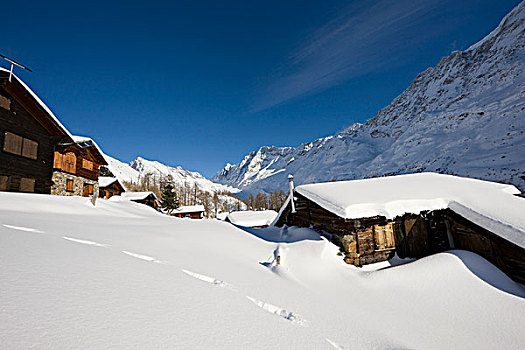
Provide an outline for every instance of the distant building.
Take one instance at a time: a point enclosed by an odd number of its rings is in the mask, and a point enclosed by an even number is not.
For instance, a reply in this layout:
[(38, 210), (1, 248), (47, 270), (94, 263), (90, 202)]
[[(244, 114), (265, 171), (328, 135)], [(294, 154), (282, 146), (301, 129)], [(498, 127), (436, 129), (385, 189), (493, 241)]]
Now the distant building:
[(224, 221), (240, 226), (256, 228), (264, 228), (269, 226), (275, 220), (278, 215), (277, 211), (269, 210), (265, 210), (263, 211), (237, 211), (229, 213), (226, 217)]
[(152, 192), (125, 192), (121, 194), (122, 198), (139, 203), (147, 205), (157, 210), (159, 209), (159, 203), (158, 199), (154, 193)]
[(101, 151), (93, 140), (87, 137), (73, 136), (74, 142), (58, 144), (55, 148), (54, 158), (51, 194), (67, 196), (82, 196), (87, 197), (99, 192), (98, 177), (99, 167), (107, 164)]
[(102, 198), (108, 199), (115, 195), (120, 196), (125, 190), (122, 184), (118, 180), (117, 178), (111, 177), (103, 177), (99, 176), (98, 180), (99, 184), (99, 197)]
[(358, 180), (303, 185), (293, 189), (293, 206), (290, 196), (281, 210), (275, 226), (287, 225), (313, 228), (339, 246), (347, 263), (359, 266), (389, 259), (396, 252), (400, 258), (409, 257), (418, 258), (452, 249), (465, 249), (481, 255), (518, 282), (525, 283), (525, 198), (519, 197), (520, 191), (513, 186), (479, 180), (432, 173), (422, 173)]
[(13, 74), (10, 83), (8, 70), (0, 68), (0, 191), (30, 192), (47, 194), (51, 192), (52, 182), (53, 162), (55, 145), (59, 143), (73, 143), (72, 137), (51, 111), (25, 83)]
[(195, 205), (193, 206), (182, 206), (174, 210), (170, 213), (170, 215), (175, 216), (181, 218), (202, 219), (205, 211), (205, 207), (202, 205)]

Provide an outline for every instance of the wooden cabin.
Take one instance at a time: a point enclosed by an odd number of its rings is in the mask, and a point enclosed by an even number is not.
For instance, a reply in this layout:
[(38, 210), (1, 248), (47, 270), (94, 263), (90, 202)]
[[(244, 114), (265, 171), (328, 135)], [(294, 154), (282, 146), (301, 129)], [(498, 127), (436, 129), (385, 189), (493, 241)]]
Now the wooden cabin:
[(99, 198), (103, 198), (108, 199), (115, 195), (120, 196), (125, 190), (122, 184), (118, 180), (117, 178), (111, 177), (103, 177), (99, 176), (98, 180), (99, 184)]
[(278, 215), (277, 211), (271, 210), (264, 210), (262, 211), (240, 211), (230, 212), (225, 219), (225, 221), (239, 226), (255, 228), (259, 229), (267, 227), (275, 220)]
[(160, 205), (158, 200), (156, 196), (153, 192), (125, 192), (121, 194), (122, 198), (142, 204), (147, 205), (155, 209), (155, 210), (159, 210)]
[(182, 206), (174, 210), (170, 213), (171, 216), (175, 216), (181, 218), (202, 219), (204, 216), (205, 209), (203, 205), (195, 205), (193, 206)]
[(50, 194), (52, 185), (53, 159), (56, 144), (73, 142), (72, 137), (50, 110), (24, 82), (14, 75), (9, 82), (9, 71), (0, 67), (0, 191), (29, 192)]
[(85, 137), (73, 136), (74, 142), (64, 143), (59, 144), (55, 147), (54, 158), (51, 194), (67, 196), (83, 196), (85, 197), (92, 196), (95, 192), (98, 196), (99, 190), (98, 177), (99, 167), (102, 165), (107, 165), (101, 151), (92, 139)]
[(518, 282), (525, 283), (525, 221), (523, 217), (525, 210), (525, 199), (517, 196), (520, 192), (513, 186), (441, 174), (423, 173), (362, 180), (336, 182), (298, 186), (293, 193), (295, 213), (292, 209), (291, 197), (284, 205), (276, 222), (277, 226), (287, 225), (313, 228), (339, 246), (345, 262), (358, 266), (387, 260), (397, 253), (400, 258), (419, 258), (452, 249), (463, 249), (479, 254)]

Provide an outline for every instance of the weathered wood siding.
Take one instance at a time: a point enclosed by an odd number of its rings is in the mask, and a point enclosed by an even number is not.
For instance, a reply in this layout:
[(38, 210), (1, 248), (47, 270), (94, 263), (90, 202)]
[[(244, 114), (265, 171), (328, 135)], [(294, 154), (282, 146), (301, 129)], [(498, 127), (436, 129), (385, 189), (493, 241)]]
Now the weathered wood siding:
[[(52, 183), (51, 181), (53, 168), (54, 145), (63, 139), (63, 136), (53, 136), (14, 98), (2, 87), (0, 90), (0, 95), (10, 100), (9, 110), (0, 106), (0, 175), (4, 175), (9, 176), (8, 191), (19, 191), (21, 178), (35, 178), (34, 192), (49, 194)], [(3, 151), (5, 132), (10, 132), (29, 139), (38, 142), (37, 160), (32, 159), (9, 153)]]
[(291, 206), (289, 205), (285, 208), (276, 225), (281, 226), (285, 224), (291, 226), (310, 227), (317, 231), (329, 239), (335, 244), (339, 246), (344, 256), (345, 262), (358, 266), (362, 265), (386, 260), (391, 257), (395, 249), (377, 249), (374, 231), (374, 225), (385, 225), (389, 222), (383, 217), (379, 217), (367, 218), (359, 220), (346, 220), (321, 207), (298, 193), (295, 193), (296, 200), (295, 201), (296, 213), (291, 213)]

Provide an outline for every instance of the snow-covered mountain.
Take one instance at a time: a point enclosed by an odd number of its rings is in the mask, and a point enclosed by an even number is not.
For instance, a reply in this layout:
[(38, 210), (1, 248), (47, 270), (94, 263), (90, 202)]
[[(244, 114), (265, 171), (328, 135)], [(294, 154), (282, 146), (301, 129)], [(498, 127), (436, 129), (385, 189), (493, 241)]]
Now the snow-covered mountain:
[(287, 185), (286, 175), (294, 174), (296, 183), (300, 184), (327, 181), (334, 179), (341, 180), (426, 171), (431, 171), (510, 183), (525, 189), (525, 11), (525, 5), (523, 1), (505, 17), (497, 28), (482, 40), (464, 51), (456, 51), (441, 59), (437, 65), (422, 72), (401, 95), (364, 124), (355, 124), (335, 135), (309, 142), (296, 147), (262, 147), (257, 151), (249, 153), (239, 164), (229, 164), (211, 179), (213, 181), (240, 188), (246, 192), (268, 191), (277, 188), (285, 189)]
[(173, 182), (179, 186), (183, 186), (186, 184), (193, 188), (194, 184), (197, 184), (201, 190), (212, 192), (225, 192), (235, 193), (240, 191), (239, 189), (229, 186), (212, 182), (199, 173), (186, 170), (181, 167), (172, 167), (161, 163), (157, 161), (152, 161), (139, 157), (129, 163), (122, 162), (112, 157), (105, 155), (106, 160), (108, 163), (108, 167), (111, 171), (118, 179), (123, 181), (137, 183), (144, 177), (149, 176), (155, 182), (159, 182), (163, 177), (171, 176)]

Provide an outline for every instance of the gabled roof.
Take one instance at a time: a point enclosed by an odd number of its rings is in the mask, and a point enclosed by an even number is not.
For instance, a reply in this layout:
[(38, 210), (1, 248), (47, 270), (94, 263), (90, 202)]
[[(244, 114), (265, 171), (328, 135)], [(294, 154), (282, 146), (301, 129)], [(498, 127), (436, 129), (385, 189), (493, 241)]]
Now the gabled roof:
[(252, 227), (267, 226), (271, 224), (279, 214), (275, 211), (271, 210), (265, 210), (263, 211), (238, 211), (229, 213), (226, 220), (236, 225), (248, 227)]
[(125, 190), (124, 186), (120, 183), (118, 179), (114, 177), (101, 176), (100, 175), (98, 179), (99, 187), (102, 189), (108, 187), (115, 183), (116, 183)]
[(202, 205), (195, 205), (193, 206), (182, 206), (176, 209), (171, 212), (173, 214), (182, 214), (199, 212), (203, 212), (205, 211), (205, 207)]
[(525, 248), (525, 199), (516, 195), (521, 193), (515, 186), (468, 178), (432, 173), (412, 174), (359, 180), (321, 183), (298, 186), (294, 191), (307, 198), (327, 210), (344, 219), (356, 219), (377, 216), (383, 216), (389, 219), (409, 213), (417, 214), (423, 211), (437, 210), (448, 208), (480, 226), (520, 246)]
[(152, 192), (125, 192), (121, 194), (121, 197), (126, 199), (134, 201), (137, 200), (142, 200), (146, 199), (151, 196), (153, 198), (156, 200), (158, 200), (154, 193)]
[[(32, 108), (27, 108), (30, 106), (25, 106), (33, 116), (45, 129), (52, 134), (57, 136), (62, 135), (72, 140), (72, 136), (66, 128), (61, 123), (46, 104), (19, 78), (14, 73), (12, 76), (12, 80), (10, 83), (7, 79), (10, 73), (10, 71), (0, 66), (0, 78), (3, 82), (2, 87), (17, 100), (28, 99), (35, 106)], [(22, 100), (18, 102), (22, 104)]]
[(72, 135), (73, 141), (81, 148), (85, 148), (90, 150), (97, 159), (99, 163), (103, 165), (107, 165), (108, 164), (104, 156), (104, 154), (100, 148), (93, 139), (89, 138), (90, 137), (82, 136)]

